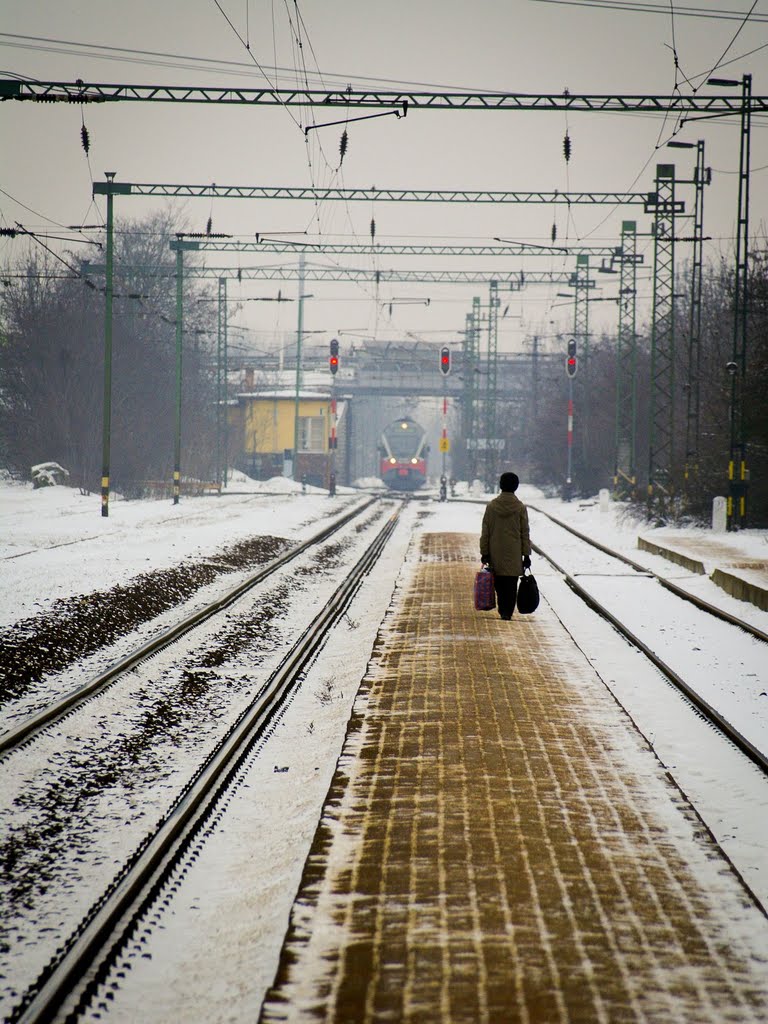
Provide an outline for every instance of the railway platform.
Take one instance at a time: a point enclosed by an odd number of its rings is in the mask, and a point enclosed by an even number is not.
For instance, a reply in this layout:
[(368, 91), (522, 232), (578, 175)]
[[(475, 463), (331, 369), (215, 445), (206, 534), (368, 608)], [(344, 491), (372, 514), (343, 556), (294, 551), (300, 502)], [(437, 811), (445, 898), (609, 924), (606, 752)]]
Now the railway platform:
[(768, 545), (766, 549), (766, 556), (761, 558), (748, 554), (734, 540), (704, 535), (689, 537), (672, 534), (667, 536), (662, 531), (654, 533), (652, 537), (638, 536), (638, 548), (660, 556), (685, 568), (691, 572), (707, 576), (718, 586), (733, 597), (752, 604), (764, 611), (768, 611)]
[(295, 903), (276, 978), (264, 1002), (261, 1020), (349, 1022), (650, 1022), (752, 1022), (768, 1020), (768, 923), (696, 814), (544, 600), (535, 615), (502, 622), (495, 613), (474, 613), (469, 595), (477, 561), (476, 535), (424, 534), (413, 574), (389, 610), (360, 693)]

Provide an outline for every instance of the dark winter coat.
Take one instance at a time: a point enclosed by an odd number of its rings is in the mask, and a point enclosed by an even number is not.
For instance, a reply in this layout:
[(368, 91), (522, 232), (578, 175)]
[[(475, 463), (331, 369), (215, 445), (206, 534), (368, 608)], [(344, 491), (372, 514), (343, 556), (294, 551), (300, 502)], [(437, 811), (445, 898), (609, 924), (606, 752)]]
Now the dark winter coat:
[(480, 545), (481, 560), (490, 565), (497, 575), (506, 576), (518, 576), (522, 574), (522, 557), (531, 554), (531, 549), (527, 509), (513, 492), (503, 492), (487, 505), (483, 518)]

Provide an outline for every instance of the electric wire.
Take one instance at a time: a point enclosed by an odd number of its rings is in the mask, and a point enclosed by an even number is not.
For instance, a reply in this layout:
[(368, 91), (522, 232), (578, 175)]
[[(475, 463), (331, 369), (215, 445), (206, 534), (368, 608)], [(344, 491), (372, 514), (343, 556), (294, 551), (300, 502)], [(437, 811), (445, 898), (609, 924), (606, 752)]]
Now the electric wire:
[(718, 60), (703, 79), (704, 81), (720, 67), (723, 60), (733, 45), (750, 18), (757, 4), (758, 0), (753, 0), (752, 6), (745, 16), (732, 38)]
[[(218, 0), (213, 0), (214, 5), (216, 6), (240, 42), (244, 47), (261, 74), (271, 89), (275, 88), (265, 70), (252, 52), (244, 39), (222, 7)], [(301, 126), (299, 122), (295, 117), (290, 107), (284, 101), (280, 101), (283, 108), (296, 126), (301, 130)]]
[[(535, 3), (545, 3), (563, 6), (589, 7), (602, 10), (619, 11), (623, 13), (647, 13), (664, 15), (668, 13), (668, 7), (665, 3), (637, 2), (630, 0), (622, 0), (618, 2), (614, 0), (530, 0)], [(693, 17), (704, 19), (723, 20), (741, 20), (744, 16), (743, 12), (736, 12), (725, 9), (715, 9), (704, 7), (682, 7), (678, 8), (678, 16)], [(768, 15), (760, 15), (754, 20), (758, 23), (768, 23)]]

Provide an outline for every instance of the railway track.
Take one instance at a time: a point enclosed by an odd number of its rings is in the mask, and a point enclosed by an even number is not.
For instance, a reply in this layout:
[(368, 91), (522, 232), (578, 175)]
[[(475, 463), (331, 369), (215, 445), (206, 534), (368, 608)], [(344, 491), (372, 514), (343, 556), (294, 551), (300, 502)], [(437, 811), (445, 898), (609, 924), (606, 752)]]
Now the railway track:
[[(768, 634), (715, 606), (641, 564), (591, 538), (533, 505), (528, 505), (530, 512), (543, 518), (535, 525), (535, 550), (562, 575), (570, 588), (645, 656), (715, 729), (768, 775), (768, 755), (766, 745), (750, 721), (750, 709), (746, 704), (738, 723), (722, 710), (722, 687), (742, 680), (746, 673), (759, 679), (759, 666), (766, 662)], [(680, 651), (686, 644), (697, 653), (696, 662), (702, 667), (693, 679), (690, 664), (681, 660)], [(627, 588), (627, 567), (631, 570), (632, 599), (620, 596), (620, 588)], [(577, 544), (591, 551), (587, 557), (563, 540), (564, 535), (576, 539)], [(683, 619), (684, 634), (677, 633), (671, 624)], [(682, 615), (679, 603), (684, 602), (690, 610)], [(556, 545), (558, 557), (551, 553)]]
[(729, 622), (760, 640), (768, 644), (768, 634), (751, 624), (708, 602), (642, 564), (606, 546), (534, 505), (527, 506), (541, 516), (545, 516), (548, 520), (596, 549), (629, 566), (638, 572), (651, 576), (662, 586), (683, 599), (692, 603), (702, 610), (725, 622)]
[(344, 515), (303, 542), (292, 547), (232, 588), (228, 593), (181, 620), (83, 684), (74, 688), (38, 711), (26, 717), (0, 735), (0, 757), (11, 752), (88, 700), (99, 695), (120, 677), (151, 657), (168, 647), (197, 626), (220, 613), (282, 568), (313, 547), (322, 543), (373, 505), (377, 499), (371, 498)]
[(134, 924), (149, 908), (177, 863), (201, 831), (250, 751), (271, 724), (339, 620), (343, 618), (355, 593), (383, 551), (398, 521), (399, 506), (378, 531), (376, 536), (269, 675), (253, 700), (248, 704), (175, 799), (156, 829), (147, 837), (65, 943), (7, 1019), (14, 1022), (48, 1021), (60, 1018), (80, 1003), (86, 1003), (121, 948), (123, 938), (129, 935)]

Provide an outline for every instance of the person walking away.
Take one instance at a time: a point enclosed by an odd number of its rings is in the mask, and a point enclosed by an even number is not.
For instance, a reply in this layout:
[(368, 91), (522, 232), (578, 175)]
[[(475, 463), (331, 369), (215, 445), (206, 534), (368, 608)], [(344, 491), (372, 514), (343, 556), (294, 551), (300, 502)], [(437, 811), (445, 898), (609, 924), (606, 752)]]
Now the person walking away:
[(500, 476), (499, 485), (501, 493), (487, 505), (483, 518), (480, 540), (480, 559), (493, 570), (498, 609), (501, 619), (508, 620), (513, 616), (516, 602), (518, 579), (524, 568), (529, 568), (531, 549), (527, 508), (514, 493), (519, 485), (519, 478), (516, 473), (506, 472)]

